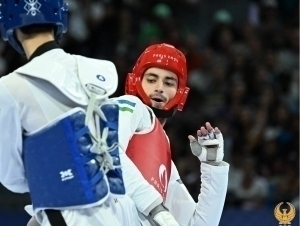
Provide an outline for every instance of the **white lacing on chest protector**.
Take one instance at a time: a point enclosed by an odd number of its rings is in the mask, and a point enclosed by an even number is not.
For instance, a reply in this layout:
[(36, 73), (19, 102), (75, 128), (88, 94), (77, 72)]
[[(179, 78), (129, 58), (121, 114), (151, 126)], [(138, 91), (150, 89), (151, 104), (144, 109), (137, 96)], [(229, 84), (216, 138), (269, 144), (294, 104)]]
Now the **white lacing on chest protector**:
[(112, 169), (120, 168), (120, 166), (114, 166), (113, 163), (113, 159), (109, 152), (113, 151), (116, 147), (116, 145), (120, 147), (119, 143), (115, 142), (109, 147), (107, 143), (107, 139), (109, 131), (108, 127), (103, 128), (102, 134), (101, 135), (100, 124), (100, 117), (103, 121), (107, 122), (105, 115), (101, 109), (101, 105), (105, 100), (105, 98), (100, 100), (96, 99), (97, 95), (96, 95), (92, 93), (89, 100), (88, 104), (86, 117), (85, 121), (85, 125), (88, 126), (90, 120), (94, 118), (96, 130), (96, 135), (95, 137), (92, 133), (91, 136), (93, 141), (93, 145), (91, 149), (90, 150), (91, 152), (97, 154), (96, 159), (100, 165), (100, 169), (106, 174), (109, 170), (114, 170)]

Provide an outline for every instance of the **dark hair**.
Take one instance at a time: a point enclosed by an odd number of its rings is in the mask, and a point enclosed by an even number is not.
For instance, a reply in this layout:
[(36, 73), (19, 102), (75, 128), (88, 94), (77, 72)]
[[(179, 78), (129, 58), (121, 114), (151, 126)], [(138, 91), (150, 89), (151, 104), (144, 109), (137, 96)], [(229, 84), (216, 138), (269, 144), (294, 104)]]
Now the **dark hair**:
[(56, 27), (54, 24), (33, 24), (31, 25), (30, 25), (20, 28), (20, 31), (26, 35), (33, 35), (41, 33), (50, 32), (54, 31)]

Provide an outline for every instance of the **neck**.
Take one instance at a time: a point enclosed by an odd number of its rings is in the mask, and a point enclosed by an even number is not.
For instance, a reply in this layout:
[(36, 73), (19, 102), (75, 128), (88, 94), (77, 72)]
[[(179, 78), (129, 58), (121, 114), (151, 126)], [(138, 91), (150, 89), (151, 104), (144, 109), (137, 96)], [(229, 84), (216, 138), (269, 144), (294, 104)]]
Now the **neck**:
[(38, 34), (31, 37), (28, 37), (22, 41), (22, 45), (24, 49), (27, 59), (29, 59), (34, 52), (35, 52), (38, 47), (45, 43), (50, 41), (54, 41), (53, 35), (50, 33), (41, 33), (43, 34)]

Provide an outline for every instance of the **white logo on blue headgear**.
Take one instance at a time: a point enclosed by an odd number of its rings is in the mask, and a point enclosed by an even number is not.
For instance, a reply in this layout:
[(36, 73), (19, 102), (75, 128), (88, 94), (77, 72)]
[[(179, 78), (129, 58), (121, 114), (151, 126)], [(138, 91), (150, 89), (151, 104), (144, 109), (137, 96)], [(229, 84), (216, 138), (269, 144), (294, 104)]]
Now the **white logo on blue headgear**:
[(97, 75), (97, 79), (104, 82), (105, 81), (106, 81), (105, 77), (102, 75)]
[(41, 6), (41, 4), (37, 1), (39, 0), (25, 0), (26, 4), (24, 7), (24, 8), (27, 12), (27, 16), (30, 12), (32, 16), (34, 16), (38, 13), (36, 12), (40, 12), (39, 10)]

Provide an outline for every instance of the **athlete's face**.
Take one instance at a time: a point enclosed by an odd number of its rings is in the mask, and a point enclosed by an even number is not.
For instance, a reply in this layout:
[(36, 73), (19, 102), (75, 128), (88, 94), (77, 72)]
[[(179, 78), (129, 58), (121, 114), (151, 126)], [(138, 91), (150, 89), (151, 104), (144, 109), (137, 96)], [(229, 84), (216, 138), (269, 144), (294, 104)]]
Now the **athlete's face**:
[(152, 107), (162, 109), (176, 94), (178, 86), (178, 79), (175, 73), (174, 73), (170, 71), (159, 68), (153, 67), (145, 71), (142, 81), (142, 87), (147, 96), (151, 99)]

